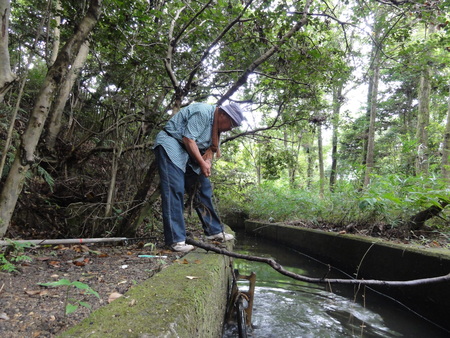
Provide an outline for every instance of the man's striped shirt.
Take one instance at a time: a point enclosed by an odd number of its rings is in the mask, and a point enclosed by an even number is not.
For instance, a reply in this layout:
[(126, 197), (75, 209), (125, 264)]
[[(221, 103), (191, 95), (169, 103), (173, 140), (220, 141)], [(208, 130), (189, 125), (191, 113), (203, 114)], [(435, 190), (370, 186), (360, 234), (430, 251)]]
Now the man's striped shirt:
[[(189, 159), (189, 155), (183, 146), (182, 140), (184, 136), (195, 141), (200, 151), (205, 150), (211, 146), (212, 140), (211, 138), (215, 107), (217, 106), (203, 103), (194, 103), (183, 108), (168, 121), (163, 131), (159, 132), (155, 140), (153, 148), (159, 145), (163, 146), (171, 161), (184, 172), (186, 172), (186, 166)], [(195, 163), (190, 162), (191, 167), (196, 173), (200, 174), (200, 167)]]

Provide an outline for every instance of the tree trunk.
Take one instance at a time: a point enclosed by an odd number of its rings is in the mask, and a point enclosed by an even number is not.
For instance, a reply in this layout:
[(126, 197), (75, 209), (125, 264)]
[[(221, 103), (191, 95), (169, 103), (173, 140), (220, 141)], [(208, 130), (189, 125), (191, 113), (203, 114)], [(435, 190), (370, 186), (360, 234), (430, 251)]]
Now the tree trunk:
[(314, 171), (314, 160), (312, 150), (313, 144), (312, 146), (313, 140), (310, 145), (310, 143), (309, 142), (306, 146), (305, 144), (307, 160), (307, 186), (308, 190), (310, 190), (312, 186), (313, 175)]
[(23, 135), (10, 171), (0, 194), (0, 236), (4, 236), (9, 225), (11, 219), (27, 173), (36, 158), (34, 153), (46, 121), (54, 95), (58, 88), (61, 84), (72, 66), (75, 58), (86, 39), (98, 21), (101, 11), (101, 0), (91, 0), (89, 8), (85, 16), (79, 24), (74, 34), (58, 54), (56, 61), (49, 69), (41, 89), (38, 95), (27, 126)]
[(61, 85), (58, 93), (49, 115), (49, 121), (45, 146), (48, 151), (53, 151), (56, 143), (56, 139), (61, 129), (61, 122), (64, 109), (65, 106), (73, 86), (87, 58), (89, 50), (89, 44), (88, 41), (82, 44), (73, 64)]
[(120, 226), (119, 233), (129, 236), (130, 235), (134, 235), (135, 230), (133, 225), (135, 220), (139, 215), (141, 211), (143, 205), (146, 199), (150, 188), (154, 182), (155, 177), (157, 172), (157, 164), (156, 160), (153, 160), (150, 165), (145, 177), (142, 183), (139, 187), (133, 199), (133, 201), (129, 207), (127, 213), (125, 214)]
[(117, 174), (119, 166), (119, 162), (121, 158), (122, 152), (122, 148), (123, 146), (121, 141), (117, 141), (121, 143), (119, 149), (114, 149), (113, 154), (111, 169), (111, 177), (108, 191), (106, 204), (105, 211), (105, 217), (110, 217), (112, 213), (112, 206), (113, 206), (116, 187), (117, 178)]
[(364, 179), (364, 188), (370, 183), (370, 176), (372, 172), (374, 165), (374, 157), (375, 135), (375, 123), (377, 111), (377, 98), (378, 92), (379, 70), (379, 55), (378, 53), (374, 61), (374, 69), (372, 89), (371, 97), (370, 110), (370, 118), (369, 123), (367, 144), (366, 167)]
[(9, 35), (8, 33), (9, 29), (10, 5), (10, 0), (0, 0), (0, 103), (2, 103), (4, 99), (4, 96), (8, 90), (11, 86), (11, 83), (15, 80), (15, 76), (11, 71), (9, 51), (8, 47)]
[(53, 31), (53, 39), (52, 52), (50, 57), (49, 66), (53, 65), (56, 60), (60, 45), (60, 30), (61, 18), (59, 14), (59, 12), (61, 9), (61, 1), (57, 0), (56, 3), (55, 11), (57, 14), (54, 18), (55, 23), (55, 27)]
[(343, 86), (342, 83), (338, 85), (338, 87), (333, 89), (333, 104), (332, 127), (332, 147), (331, 160), (332, 158), (331, 167), (330, 178), (329, 182), (330, 186), (330, 191), (333, 192), (336, 183), (337, 171), (337, 156), (338, 134), (338, 128), (340, 116), (341, 101), (342, 91)]
[[(428, 174), (429, 165), (428, 156), (429, 158), (428, 149), (428, 130), (430, 114), (429, 110), (431, 87), (431, 70), (430, 66), (425, 66), (422, 72), (420, 79), (418, 98), (419, 100), (416, 134), (417, 145), (416, 160), (415, 166), (417, 175), (424, 174)], [(434, 25), (431, 25), (428, 30), (428, 34), (432, 34), (434, 31)]]
[(416, 154), (416, 161), (415, 166), (417, 175), (428, 173), (429, 166), (428, 159), (428, 136), (429, 114), (429, 110), (430, 82), (430, 70), (428, 67), (422, 71), (419, 88), (419, 101), (418, 116), (416, 132), (417, 147)]
[[(373, 88), (373, 76), (369, 76), (369, 80), (367, 96), (367, 105), (365, 117), (367, 124), (367, 126), (364, 133), (362, 142), (363, 142), (362, 148), (361, 159), (361, 163), (363, 167), (365, 167), (367, 158), (368, 139), (369, 131), (369, 126), (371, 107), (371, 100)], [(372, 54), (371, 59), (373, 59), (374, 50), (372, 50)], [(374, 47), (371, 48), (374, 49)]]
[(302, 134), (299, 134), (295, 137), (297, 137), (297, 145), (295, 149), (294, 160), (293, 166), (290, 175), (290, 186), (295, 189), (297, 172), (299, 171), (299, 155), (301, 150), (301, 146)]
[(450, 183), (450, 128), (450, 84), (449, 87), (449, 96), (448, 100), (447, 117), (446, 127), (445, 131), (443, 144), (442, 161), (442, 168), (441, 170), (443, 179), (448, 183)]
[[(404, 139), (407, 147), (414, 142), (415, 138), (415, 126), (413, 122), (415, 119), (414, 109), (413, 105), (416, 98), (415, 92), (410, 86), (407, 88), (405, 104), (405, 111), (402, 117), (403, 124), (401, 127), (401, 134)], [(404, 170), (406, 175), (414, 176), (415, 172), (415, 151), (413, 150), (409, 151), (407, 150), (401, 152), (400, 162), (405, 169)]]
[(381, 12), (379, 8), (375, 15), (375, 22), (373, 47), (372, 72), (371, 80), (372, 86), (370, 94), (370, 99), (369, 105), (370, 109), (370, 113), (368, 130), (367, 141), (367, 151), (365, 164), (366, 166), (363, 186), (366, 187), (370, 182), (370, 178), (374, 165), (375, 130), (375, 123), (377, 112), (377, 102), (379, 78), (380, 64), (381, 58), (379, 41), (381, 33)]
[(318, 126), (318, 150), (319, 170), (319, 194), (320, 198), (323, 198), (324, 194), (324, 184), (325, 180), (324, 167), (323, 155), (322, 136), (322, 126), (320, 123)]

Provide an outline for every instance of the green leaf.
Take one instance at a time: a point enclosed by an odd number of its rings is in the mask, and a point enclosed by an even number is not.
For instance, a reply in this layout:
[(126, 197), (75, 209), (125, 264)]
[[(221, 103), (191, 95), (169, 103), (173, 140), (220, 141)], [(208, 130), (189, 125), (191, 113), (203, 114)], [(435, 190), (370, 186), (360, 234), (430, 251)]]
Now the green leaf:
[(54, 282), (42, 283), (38, 283), (38, 285), (46, 286), (51, 287), (64, 286), (68, 286), (72, 284), (73, 283), (66, 279), (61, 279), (59, 280)]
[(73, 283), (72, 281), (72, 285), (79, 289), (84, 290), (85, 290), (87, 294), (95, 295), (98, 298), (100, 298), (99, 294), (88, 285), (84, 283), (78, 281), (74, 281)]
[(73, 280), (72, 285), (79, 289), (85, 290), (90, 289), (90, 286), (84, 283), (78, 281), (74, 281)]
[(388, 194), (384, 194), (381, 196), (385, 199), (389, 200), (398, 204), (402, 204), (402, 200), (401, 199), (396, 197), (392, 194), (390, 193), (386, 193)]
[(70, 314), (76, 311), (78, 307), (78, 305), (68, 303), (66, 306), (66, 314)]
[(85, 302), (80, 301), (79, 304), (80, 305), (89, 309), (93, 308), (92, 307), (91, 305)]

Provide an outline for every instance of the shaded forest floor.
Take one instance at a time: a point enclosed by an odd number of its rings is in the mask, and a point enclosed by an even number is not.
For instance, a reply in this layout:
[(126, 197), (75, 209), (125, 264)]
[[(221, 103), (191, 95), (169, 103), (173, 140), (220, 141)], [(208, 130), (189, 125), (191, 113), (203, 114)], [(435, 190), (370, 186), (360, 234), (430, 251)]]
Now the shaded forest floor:
[[(88, 316), (90, 312), (110, 302), (171, 264), (185, 264), (181, 254), (166, 249), (162, 234), (151, 240), (152, 245), (145, 246), (145, 242), (110, 244), (56, 245), (26, 249), (25, 254), (31, 261), (17, 265), (18, 271), (12, 273), (0, 271), (0, 337), (54, 337)], [(43, 283), (56, 282), (62, 280), (79, 281), (98, 293), (99, 297), (88, 293), (82, 288), (60, 286), (48, 287), (39, 284)], [(73, 313), (65, 314), (66, 303), (79, 306)], [(90, 308), (80, 305), (80, 301), (86, 303)], [(157, 257), (138, 257), (141, 255), (159, 256)]]
[[(18, 272), (0, 272), (0, 337), (53, 337), (87, 317), (91, 311), (111, 302), (116, 297), (122, 295), (128, 290), (171, 264), (185, 264), (181, 254), (165, 249), (162, 233), (156, 232), (149, 245), (143, 241), (131, 243), (110, 244), (56, 245), (27, 249), (24, 254), (29, 257), (30, 261), (18, 265)], [(309, 224), (304, 221), (293, 221), (286, 224), (343, 233), (350, 233), (381, 238), (404, 244), (418, 244), (425, 247), (440, 248), (450, 248), (450, 242), (446, 234), (430, 229), (412, 232), (404, 229), (389, 229), (378, 226), (359, 227), (354, 226), (338, 227), (328, 224)], [(82, 289), (71, 287), (67, 296), (65, 286), (49, 287), (39, 285), (43, 283), (54, 282), (65, 279), (71, 282), (78, 281), (88, 286), (98, 293), (99, 297), (87, 293)], [(78, 306), (77, 310), (70, 314), (65, 315), (65, 306), (67, 302)], [(189, 229), (195, 237), (201, 238), (200, 225)], [(139, 257), (141, 255), (151, 255), (160, 256), (151, 258)], [(91, 309), (79, 304), (84, 301)]]

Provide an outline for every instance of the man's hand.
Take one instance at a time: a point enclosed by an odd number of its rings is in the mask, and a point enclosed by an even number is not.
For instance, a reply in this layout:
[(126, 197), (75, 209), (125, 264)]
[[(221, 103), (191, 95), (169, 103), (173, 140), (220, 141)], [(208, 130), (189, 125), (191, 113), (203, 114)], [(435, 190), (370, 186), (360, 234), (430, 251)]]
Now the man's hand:
[(207, 177), (211, 176), (211, 160), (205, 160), (207, 161), (202, 161), (202, 164), (200, 164), (200, 168), (203, 175), (205, 175), (205, 177)]
[(183, 142), (185, 146), (187, 151), (197, 162), (200, 167), (202, 174), (206, 176), (207, 177), (211, 176), (211, 170), (212, 160), (208, 158), (208, 156), (205, 158), (201, 155), (197, 145), (194, 140), (184, 137), (183, 138)]
[(210, 148), (208, 148), (202, 156), (202, 157), (205, 161), (209, 161), (211, 164), (214, 156), (214, 154)]

